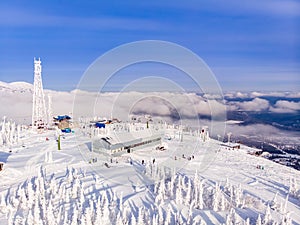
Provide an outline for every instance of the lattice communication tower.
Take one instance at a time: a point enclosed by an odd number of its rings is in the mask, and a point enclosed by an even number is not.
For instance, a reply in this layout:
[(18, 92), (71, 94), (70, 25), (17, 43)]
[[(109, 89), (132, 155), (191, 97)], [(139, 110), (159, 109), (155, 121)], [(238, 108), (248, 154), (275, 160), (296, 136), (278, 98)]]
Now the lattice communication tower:
[(32, 121), (32, 128), (35, 129), (42, 129), (46, 128), (47, 118), (45, 103), (43, 88), (42, 79), (41, 75), (42, 71), (41, 61), (40, 58), (38, 60), (34, 58), (34, 83), (33, 100)]

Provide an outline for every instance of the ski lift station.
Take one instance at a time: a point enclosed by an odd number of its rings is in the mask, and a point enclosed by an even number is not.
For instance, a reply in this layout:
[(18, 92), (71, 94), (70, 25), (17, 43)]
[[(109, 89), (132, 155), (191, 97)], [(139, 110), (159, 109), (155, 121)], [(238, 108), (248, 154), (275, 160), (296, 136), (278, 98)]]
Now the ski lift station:
[[(157, 130), (149, 129), (144, 128), (144, 129), (137, 130), (129, 132), (130, 131), (113, 132), (109, 132), (105, 135), (103, 135), (93, 138), (92, 143), (92, 151), (95, 152), (107, 154), (112, 155), (120, 155), (126, 153), (130, 153), (135, 150), (144, 147), (152, 146), (156, 146), (160, 145), (162, 140), (163, 134), (162, 132)], [(104, 129), (108, 129), (107, 127)]]

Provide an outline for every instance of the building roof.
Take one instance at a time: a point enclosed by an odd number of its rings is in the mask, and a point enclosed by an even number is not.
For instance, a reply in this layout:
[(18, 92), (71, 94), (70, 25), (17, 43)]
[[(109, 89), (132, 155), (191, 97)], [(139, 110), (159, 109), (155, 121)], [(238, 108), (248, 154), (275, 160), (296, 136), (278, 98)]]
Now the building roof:
[(72, 118), (70, 116), (66, 115), (61, 115), (63, 116), (58, 116), (53, 118), (58, 121), (65, 120), (69, 120)]
[(151, 140), (163, 137), (161, 132), (154, 132), (149, 129), (144, 129), (146, 130), (141, 130), (138, 132), (121, 132), (115, 133), (115, 132), (109, 135), (101, 137), (102, 138), (95, 138), (95, 139), (100, 141), (102, 146), (103, 147), (109, 150), (112, 150), (117, 149), (122, 147), (131, 146), (135, 144), (150, 140)]

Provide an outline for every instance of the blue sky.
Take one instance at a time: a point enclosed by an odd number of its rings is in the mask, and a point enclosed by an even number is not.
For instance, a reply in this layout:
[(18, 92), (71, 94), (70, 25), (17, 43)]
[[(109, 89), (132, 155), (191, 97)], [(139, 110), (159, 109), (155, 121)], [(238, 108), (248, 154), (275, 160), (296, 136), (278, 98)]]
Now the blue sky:
[[(0, 1), (0, 80), (5, 82), (20, 81), (33, 82), (33, 57), (41, 57), (43, 64), (43, 79), (45, 88), (61, 90), (71, 90), (75, 88), (85, 70), (95, 59), (111, 49), (125, 43), (142, 40), (161, 40), (173, 42), (188, 48), (197, 54), (205, 61), (215, 74), (223, 90), (246, 90), (298, 91), (300, 87), (300, 2), (291, 0), (262, 0), (242, 1), (234, 0), (222, 1), (218, 0), (166, 1), (103, 1), (97, 0), (87, 1), (79, 0), (69, 1), (65, 0), (39, 1), (35, 0), (27, 1), (7, 1)], [(117, 80), (122, 85), (122, 78)]]

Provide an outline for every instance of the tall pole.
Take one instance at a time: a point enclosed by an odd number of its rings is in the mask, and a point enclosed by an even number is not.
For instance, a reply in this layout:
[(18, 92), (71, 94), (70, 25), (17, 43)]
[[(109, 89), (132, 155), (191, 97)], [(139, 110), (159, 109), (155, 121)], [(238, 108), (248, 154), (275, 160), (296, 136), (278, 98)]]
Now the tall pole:
[(61, 150), (61, 139), (59, 134), (57, 142), (58, 144), (58, 150)]
[(53, 119), (52, 116), (52, 97), (49, 93), (48, 95), (48, 126), (50, 127), (52, 124)]

